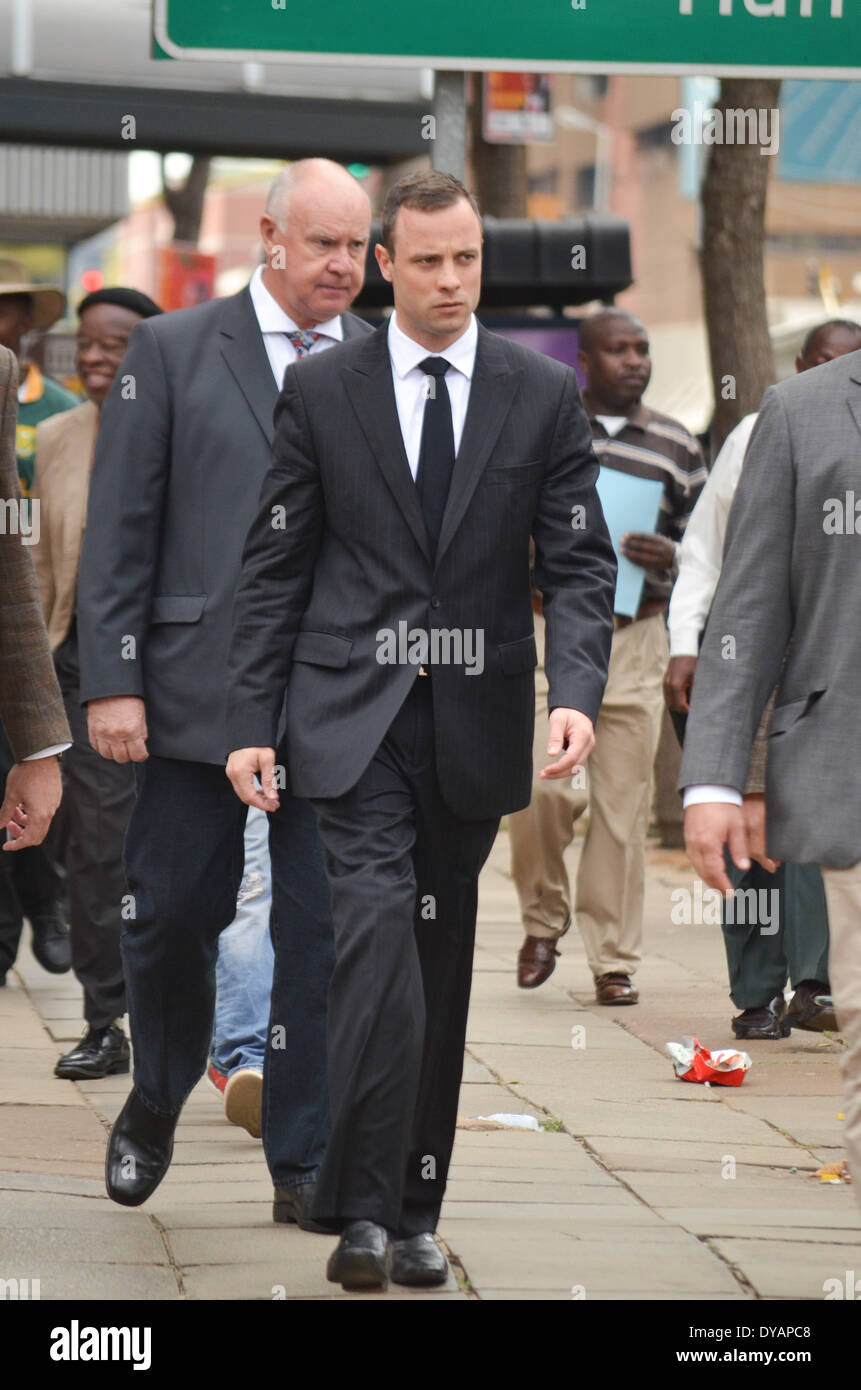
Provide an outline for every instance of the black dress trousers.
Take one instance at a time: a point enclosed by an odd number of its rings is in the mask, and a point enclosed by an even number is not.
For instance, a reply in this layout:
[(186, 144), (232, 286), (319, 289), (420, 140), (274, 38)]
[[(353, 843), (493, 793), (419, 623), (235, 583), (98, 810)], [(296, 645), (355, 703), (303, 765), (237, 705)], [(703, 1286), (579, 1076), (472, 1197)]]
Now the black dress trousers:
[(329, 1078), (333, 1130), (318, 1181), (313, 1214), (338, 1227), (356, 1219), (374, 1220), (402, 1237), (436, 1229), (454, 1140), (471, 982), (479, 874), (494, 842), (499, 820), (464, 821), (453, 815), (441, 798), (435, 763), (431, 677), (418, 677), (365, 774), (345, 797), (313, 801), (325, 850), (333, 905), (336, 961), (329, 997)]

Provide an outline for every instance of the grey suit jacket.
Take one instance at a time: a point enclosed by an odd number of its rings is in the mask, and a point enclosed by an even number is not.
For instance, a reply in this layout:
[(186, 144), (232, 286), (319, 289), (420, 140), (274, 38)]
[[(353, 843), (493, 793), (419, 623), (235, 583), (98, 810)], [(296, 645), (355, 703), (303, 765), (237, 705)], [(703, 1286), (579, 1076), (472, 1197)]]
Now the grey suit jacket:
[[(233, 602), (245, 535), (257, 509), (261, 483), (269, 464), (278, 392), (247, 287), (236, 296), (143, 321), (133, 331), (125, 359), (101, 414), (80, 569), (77, 606), (82, 702), (105, 696), (133, 695), (145, 698), (151, 754), (221, 764), (225, 756), (225, 678)], [(361, 319), (343, 316), (345, 337), (363, 336), (372, 330)]]
[(431, 550), (418, 494), (402, 444), (385, 329), (334, 349), (288, 374), (279, 404), (273, 461), (246, 549), (235, 614), (228, 748), (274, 745), (281, 702), (287, 691), (288, 769), (296, 795), (336, 798), (354, 786), (382, 741), (418, 673), (415, 663), (380, 661), (381, 632), (469, 633), (483, 644), (482, 670), (456, 659), (434, 664), (431, 678), (439, 785), (450, 810), (467, 819), (491, 818), (525, 806), (530, 797), (536, 655), (529, 569), (529, 535), (535, 537), (537, 581), (544, 595), (551, 706), (570, 706), (597, 718), (609, 660), (616, 564), (594, 483), (599, 473), (573, 370), (481, 328), (467, 412), (435, 557)]
[[(730, 518), (723, 568), (701, 649), (679, 785), (716, 784), (743, 790), (751, 747), (762, 711), (775, 684), (779, 686), (769, 733), (766, 778), (768, 853), (779, 860), (845, 868), (861, 860), (861, 774), (854, 733), (861, 689), (861, 353), (856, 351), (770, 389), (753, 435)], [(785, 670), (780, 667), (789, 644)]]

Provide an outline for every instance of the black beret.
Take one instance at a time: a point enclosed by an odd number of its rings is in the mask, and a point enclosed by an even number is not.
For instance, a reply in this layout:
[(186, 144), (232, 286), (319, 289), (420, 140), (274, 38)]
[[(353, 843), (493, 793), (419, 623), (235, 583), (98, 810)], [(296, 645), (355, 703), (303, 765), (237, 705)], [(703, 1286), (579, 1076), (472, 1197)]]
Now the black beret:
[(79, 318), (86, 310), (99, 304), (111, 304), (128, 309), (145, 319), (163, 313), (162, 309), (149, 296), (135, 289), (123, 287), (111, 287), (101, 289), (88, 294), (79, 303), (76, 311)]

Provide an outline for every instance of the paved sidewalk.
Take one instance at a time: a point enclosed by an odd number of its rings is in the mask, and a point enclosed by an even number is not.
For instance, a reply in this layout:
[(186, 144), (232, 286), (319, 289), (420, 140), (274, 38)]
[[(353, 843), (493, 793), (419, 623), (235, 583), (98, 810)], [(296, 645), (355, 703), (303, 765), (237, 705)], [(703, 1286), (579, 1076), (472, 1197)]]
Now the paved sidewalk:
[[(465, 1116), (529, 1112), (552, 1127), (546, 1132), (460, 1130), (440, 1231), (458, 1276), (438, 1292), (391, 1291), (369, 1297), (453, 1299), (822, 1299), (824, 1281), (858, 1267), (861, 1224), (851, 1185), (823, 1183), (809, 1175), (821, 1164), (842, 1158), (838, 1045), (803, 1032), (777, 1043), (748, 1044), (754, 1067), (740, 1089), (694, 1087), (676, 1080), (663, 1044), (692, 1032), (711, 1048), (733, 1044), (720, 928), (671, 924), (671, 892), (694, 882), (683, 854), (651, 849), (648, 875), (647, 962), (638, 978), (643, 1000), (637, 1007), (598, 1008), (576, 929), (567, 934), (555, 974), (538, 992), (516, 989), (513, 963), (522, 936), (502, 833), (482, 878), (479, 936), (461, 1112)], [(162, 1186), (142, 1210), (122, 1210), (105, 1197), (102, 1174), (106, 1133), (129, 1088), (128, 1076), (77, 1085), (53, 1079), (53, 1062), (82, 1031), (79, 989), (72, 976), (49, 977), (26, 951), (0, 998), (0, 1278), (39, 1279), (41, 1299), (341, 1299), (351, 1297), (325, 1281), (325, 1261), (334, 1241), (271, 1223), (271, 1190), (260, 1143), (224, 1122), (220, 1098), (204, 1081), (191, 1096), (178, 1129), (174, 1162)]]

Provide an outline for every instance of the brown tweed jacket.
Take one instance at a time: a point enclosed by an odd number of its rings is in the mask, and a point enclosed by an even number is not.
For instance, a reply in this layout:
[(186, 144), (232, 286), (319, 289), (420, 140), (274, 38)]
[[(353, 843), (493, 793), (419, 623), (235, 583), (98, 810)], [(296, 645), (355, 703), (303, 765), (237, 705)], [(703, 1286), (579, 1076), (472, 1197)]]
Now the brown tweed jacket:
[(52, 661), (40, 602), (32, 558), (19, 530), (19, 509), (20, 489), (15, 450), (15, 435), (17, 412), (17, 369), (14, 354), (0, 346), (0, 715), (17, 761), (53, 745), (72, 742)]

